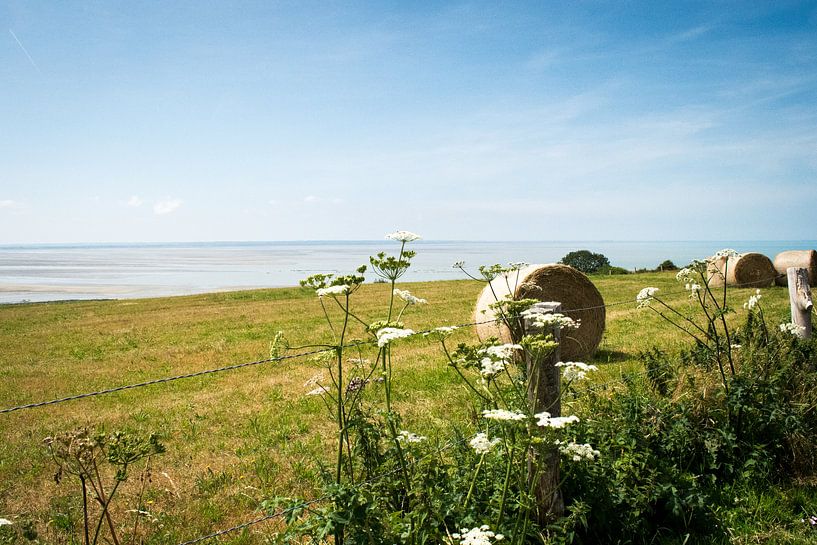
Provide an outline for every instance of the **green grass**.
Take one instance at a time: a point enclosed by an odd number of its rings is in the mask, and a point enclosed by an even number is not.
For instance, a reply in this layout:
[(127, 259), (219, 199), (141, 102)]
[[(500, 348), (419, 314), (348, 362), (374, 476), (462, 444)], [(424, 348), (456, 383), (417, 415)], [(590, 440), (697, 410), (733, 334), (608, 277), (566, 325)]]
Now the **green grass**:
[[(304, 382), (322, 369), (323, 363), (314, 358), (273, 363), (4, 415), (0, 415), (0, 518), (13, 516), (45, 522), (77, 508), (76, 485), (68, 480), (58, 485), (51, 479), (54, 469), (41, 440), (50, 434), (80, 426), (162, 432), (168, 452), (155, 460), (147, 507), (161, 519), (154, 529), (161, 543), (172, 543), (252, 518), (260, 500), (271, 495), (310, 496), (319, 462), (331, 454), (331, 424), (319, 399), (305, 396)], [(269, 357), (270, 341), (280, 329), (293, 347), (333, 342), (314, 293), (288, 288), (139, 300), (0, 305), (0, 408)], [(689, 340), (649, 309), (637, 310), (632, 300), (641, 287), (655, 286), (681, 309), (693, 309), (671, 273), (648, 273), (635, 275), (592, 277), (607, 303), (621, 303), (607, 308), (607, 330), (593, 362), (600, 367), (596, 382), (615, 381), (622, 373), (639, 369), (638, 352), (657, 345), (671, 352), (683, 347)], [(395, 356), (397, 403), (412, 430), (432, 434), (468, 417), (467, 396), (452, 370), (445, 366), (438, 347), (421, 339), (402, 343)], [(409, 309), (404, 316), (406, 326), (416, 330), (471, 321), (475, 301), (483, 285), (472, 281), (445, 281), (403, 285), (431, 304)], [(354, 296), (354, 311), (369, 321), (382, 318), (388, 294), (387, 284), (364, 285)], [(770, 324), (788, 320), (788, 295), (785, 288), (764, 289), (762, 303)], [(751, 533), (791, 532), (787, 525), (751, 525), (742, 518), (738, 542), (752, 542)], [(728, 296), (738, 310), (753, 290), (734, 290)], [(455, 341), (475, 340), (471, 328), (458, 332)], [(362, 356), (375, 358), (371, 348)], [(730, 319), (742, 319), (742, 309)], [(814, 502), (814, 488), (807, 496)]]

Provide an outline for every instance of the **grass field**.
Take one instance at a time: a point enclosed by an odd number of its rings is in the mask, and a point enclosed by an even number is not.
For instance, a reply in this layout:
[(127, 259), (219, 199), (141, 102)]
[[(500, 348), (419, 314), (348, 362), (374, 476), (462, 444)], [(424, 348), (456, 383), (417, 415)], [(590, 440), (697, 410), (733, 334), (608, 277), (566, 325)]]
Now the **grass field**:
[[(161, 432), (168, 452), (155, 459), (146, 503), (157, 519), (154, 530), (159, 542), (174, 543), (255, 517), (260, 500), (273, 495), (311, 496), (319, 460), (327, 458), (332, 447), (331, 426), (319, 398), (306, 396), (304, 383), (324, 367), (319, 359), (301, 358), (0, 415), (0, 517), (37, 520), (42, 536), (54, 531), (44, 523), (59, 513), (78, 507), (75, 482), (54, 483), (54, 467), (42, 442), (47, 435), (81, 426)], [(138, 300), (70, 302), (0, 306), (0, 408), (268, 357), (275, 333), (282, 330), (292, 347), (332, 342), (318, 300), (311, 291), (289, 288)], [(649, 309), (636, 309), (632, 300), (641, 287), (656, 286), (681, 308), (692, 308), (671, 273), (646, 274), (592, 278), (608, 304), (606, 334), (593, 362), (600, 367), (594, 382), (616, 381), (622, 373), (639, 369), (638, 352), (654, 346), (677, 352), (688, 340)], [(453, 371), (444, 365), (438, 346), (420, 339), (402, 343), (395, 355), (397, 402), (412, 430), (430, 435), (468, 417), (464, 392)], [(473, 305), (482, 285), (473, 281), (443, 281), (402, 285), (430, 302), (427, 306), (410, 308), (403, 317), (407, 327), (417, 330), (472, 321)], [(369, 321), (383, 318), (389, 287), (384, 284), (365, 285), (354, 296), (355, 312)], [(785, 288), (764, 288), (761, 304), (771, 325), (788, 320), (788, 294)], [(733, 289), (728, 296), (738, 312), (731, 319), (742, 319), (742, 304), (755, 290)], [(459, 331), (455, 340), (474, 340), (471, 327)], [(124, 492), (133, 495), (134, 482)]]

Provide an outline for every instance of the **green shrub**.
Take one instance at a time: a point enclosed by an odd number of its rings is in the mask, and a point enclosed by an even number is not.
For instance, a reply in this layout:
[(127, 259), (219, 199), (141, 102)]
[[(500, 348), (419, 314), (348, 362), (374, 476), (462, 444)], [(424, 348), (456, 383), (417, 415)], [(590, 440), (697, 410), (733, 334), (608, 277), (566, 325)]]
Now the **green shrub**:
[(609, 259), (600, 253), (593, 253), (588, 250), (580, 250), (570, 252), (561, 259), (559, 263), (568, 265), (586, 274), (594, 273), (603, 267), (610, 265)]

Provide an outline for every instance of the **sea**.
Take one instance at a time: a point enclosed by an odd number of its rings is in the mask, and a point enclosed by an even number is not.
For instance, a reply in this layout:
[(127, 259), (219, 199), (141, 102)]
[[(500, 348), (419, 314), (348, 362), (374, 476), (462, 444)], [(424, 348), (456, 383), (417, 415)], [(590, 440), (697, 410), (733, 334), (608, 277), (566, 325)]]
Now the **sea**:
[[(346, 274), (369, 261), (369, 257), (381, 251), (396, 253), (400, 243), (384, 240), (372, 241), (302, 241), (80, 244), (34, 244), (0, 245), (0, 304), (70, 300), (145, 298), (271, 287), (296, 286), (300, 280), (316, 273)], [(721, 248), (733, 248), (740, 252), (760, 252), (773, 259), (779, 251), (817, 248), (817, 240), (781, 241), (420, 241), (409, 243), (417, 253), (411, 268), (401, 281), (447, 280), (465, 278), (464, 273), (451, 265), (464, 260), (466, 269), (475, 272), (479, 266), (510, 262), (549, 263), (557, 262), (570, 251), (584, 249), (603, 254), (610, 259), (611, 264), (628, 269), (655, 268), (667, 258), (679, 266), (710, 255)]]

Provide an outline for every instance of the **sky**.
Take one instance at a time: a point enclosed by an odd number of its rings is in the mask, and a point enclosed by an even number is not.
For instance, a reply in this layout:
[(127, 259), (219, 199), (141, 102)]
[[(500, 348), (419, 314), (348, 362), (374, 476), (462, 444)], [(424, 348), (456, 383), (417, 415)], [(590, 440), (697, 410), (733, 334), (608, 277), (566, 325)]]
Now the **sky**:
[(3, 0), (0, 13), (0, 244), (33, 243), (378, 239), (397, 228), (439, 240), (798, 240), (817, 239), (817, 2), (261, 2), (39, 2)]

